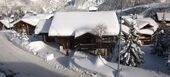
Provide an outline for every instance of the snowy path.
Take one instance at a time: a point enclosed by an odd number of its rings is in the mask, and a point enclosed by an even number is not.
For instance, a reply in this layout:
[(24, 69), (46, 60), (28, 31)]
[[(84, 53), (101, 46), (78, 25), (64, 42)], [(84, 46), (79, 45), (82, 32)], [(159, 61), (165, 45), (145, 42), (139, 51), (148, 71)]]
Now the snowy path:
[(2, 65), (0, 66), (6, 67), (14, 71), (14, 72), (18, 72), (25, 75), (28, 75), (28, 77), (81, 77), (81, 74), (71, 71), (66, 71), (58, 70), (46, 63), (41, 59), (38, 57), (32, 55), (26, 52), (21, 49), (20, 49), (15, 46), (5, 38), (2, 32), (0, 32), (0, 63), (4, 65)]

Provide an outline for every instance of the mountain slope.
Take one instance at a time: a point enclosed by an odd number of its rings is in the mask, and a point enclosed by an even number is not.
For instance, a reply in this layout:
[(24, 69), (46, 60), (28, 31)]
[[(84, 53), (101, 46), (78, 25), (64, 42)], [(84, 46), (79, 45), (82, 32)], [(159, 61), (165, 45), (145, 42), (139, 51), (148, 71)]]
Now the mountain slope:
[[(7, 1), (5, 4), (5, 0), (1, 0), (0, 1), (0, 10), (3, 10), (1, 11), (0, 12), (0, 14), (4, 14), (8, 11), (6, 10), (12, 11), (9, 13), (13, 12), (13, 13), (21, 11), (26, 12), (30, 11), (42, 13), (51, 13), (57, 11), (66, 11), (73, 10), (73, 11), (78, 9), (79, 10), (88, 10), (90, 6), (91, 7), (96, 6), (98, 7), (100, 11), (112, 10), (116, 9), (120, 9), (121, 7), (121, 0), (6, 0)], [(134, 6), (142, 4), (147, 4), (159, 2), (165, 2), (165, 0), (122, 0), (123, 2), (123, 8), (131, 7)], [(8, 9), (6, 9), (6, 8), (6, 3), (8, 7)], [(169, 1), (170, 1), (170, 0), (167, 0)]]

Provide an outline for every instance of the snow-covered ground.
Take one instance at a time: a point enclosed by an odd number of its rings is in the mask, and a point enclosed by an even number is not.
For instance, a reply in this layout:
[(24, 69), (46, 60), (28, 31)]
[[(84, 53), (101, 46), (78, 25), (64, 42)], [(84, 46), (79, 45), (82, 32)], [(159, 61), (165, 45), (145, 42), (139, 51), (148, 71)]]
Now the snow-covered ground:
[[(7, 37), (11, 36), (9, 31), (3, 31), (5, 32), (0, 32), (0, 49), (1, 47), (0, 54), (0, 69), (11, 70), (12, 70), (13, 74), (15, 74), (15, 77), (56, 77), (54, 76), (63, 77), (89, 77), (93, 76), (102, 77), (115, 77), (117, 67), (117, 63), (114, 63), (108, 62), (101, 57), (99, 55), (98, 57), (88, 56), (79, 52), (73, 53), (72, 52), (70, 56), (66, 56), (53, 46), (50, 46), (46, 44), (41, 41), (35, 41), (30, 43), (28, 42), (23, 42), (23, 44), (21, 44), (21, 40), (17, 38), (9, 39)], [(145, 53), (144, 57), (146, 62), (139, 67), (138, 68), (125, 66), (121, 65), (121, 70), (120, 75), (123, 77), (137, 77), (135, 76), (142, 77), (168, 77), (170, 76), (170, 72), (166, 66), (166, 65), (163, 59), (154, 55), (150, 54), (151, 50), (151, 46), (143, 46), (142, 49)], [(37, 45), (41, 45), (39, 46), (37, 48)], [(16, 48), (19, 47), (21, 48)]]
[[(57, 62), (56, 61), (57, 57), (51, 61), (45, 62), (45, 60), (41, 57), (34, 56), (34, 55), (27, 52), (15, 46), (19, 46), (15, 44), (15, 45), (13, 44), (8, 40), (7, 39), (4, 33), (5, 32), (0, 32), (0, 64), (1, 62), (0, 68), (3, 69), (9, 69), (15, 73), (17, 73), (15, 77), (90, 77), (89, 75), (80, 73), (69, 69), (63, 66), (61, 63)], [(64, 57), (64, 55), (57, 53), (58, 54), (54, 56), (57, 56), (61, 58), (61, 56)], [(51, 50), (47, 49), (42, 49), (41, 51), (43, 52), (43, 50), (46, 51), (52, 51), (52, 48)], [(66, 59), (61, 59), (64, 61), (66, 61)]]
[[(160, 61), (160, 58), (156, 57), (158, 58), (152, 57), (154, 56), (148, 55), (151, 53), (146, 53), (145, 59), (146, 63), (144, 63), (141, 67), (137, 68), (125, 66), (121, 65), (121, 71), (120, 73), (121, 77), (169, 77), (170, 75), (169, 69), (168, 71), (164, 63), (162, 63), (163, 61), (164, 60)], [(74, 60), (73, 60), (76, 66), (81, 67), (79, 68), (85, 69), (91, 71), (95, 73), (99, 73), (107, 77), (114, 77), (116, 73), (117, 68), (117, 64), (115, 63), (106, 62), (100, 57), (84, 57), (82, 58), (74, 58)], [(148, 50), (151, 49), (147, 46), (143, 46), (146, 47), (146, 51), (144, 52), (148, 52)]]
[(151, 46), (145, 45), (147, 46), (143, 46), (142, 49), (145, 53), (144, 57), (145, 63), (140, 66), (140, 68), (147, 69), (147, 70), (156, 71), (158, 73), (162, 72), (163, 73), (169, 74), (170, 76), (170, 70), (167, 69), (169, 69), (166, 65), (166, 60), (165, 60), (162, 58), (156, 55), (152, 54), (150, 53), (152, 53), (152, 49)]

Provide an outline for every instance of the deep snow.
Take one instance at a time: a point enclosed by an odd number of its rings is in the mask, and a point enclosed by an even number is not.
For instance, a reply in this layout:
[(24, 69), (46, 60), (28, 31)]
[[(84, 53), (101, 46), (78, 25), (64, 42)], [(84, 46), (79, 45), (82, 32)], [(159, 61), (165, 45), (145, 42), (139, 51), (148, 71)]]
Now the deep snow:
[[(52, 47), (45, 45), (45, 47), (39, 50), (37, 56), (33, 56), (35, 55), (31, 54), (32, 52), (33, 51), (29, 51), (23, 46), (25, 45), (22, 45), (20, 40), (15, 40), (19, 38), (8, 39), (4, 33), (4, 32), (0, 32), (0, 49), (1, 47), (0, 54), (0, 63), (4, 64), (2, 65), (0, 65), (0, 67), (6, 68), (11, 70), (15, 72), (15, 73), (19, 73), (16, 77), (36, 77), (57, 77), (55, 76), (62, 77), (90, 77), (90, 74), (86, 74), (74, 71), (75, 70), (71, 70), (58, 61), (59, 59), (60, 58), (65, 57), (64, 55), (58, 52), (57, 51), (57, 50)], [(54, 59), (48, 58), (46, 57), (51, 53), (53, 53), (55, 58)], [(65, 62), (67, 61), (67, 58), (59, 60)], [(9, 32), (7, 31), (5, 31), (8, 37)], [(11, 42), (9, 41), (10, 39), (11, 41)], [(25, 50), (22, 50), (23, 48)], [(26, 43), (25, 46), (27, 45)], [(16, 47), (17, 45), (18, 47)], [(19, 46), (20, 48), (18, 48)], [(20, 49), (21, 47), (22, 49)], [(19, 42), (16, 42), (17, 41)], [(47, 61), (46, 59), (47, 58)]]
[[(2, 51), (7, 51), (4, 53), (4, 52), (0, 52), (1, 53), (3, 53), (3, 54), (0, 55), (0, 63), (7, 62), (7, 63), (8, 65), (6, 65), (4, 66), (10, 68), (16, 72), (17, 72), (21, 73), (16, 76), (17, 77), (21, 77), (25, 75), (26, 74), (25, 72), (29, 72), (30, 74), (28, 75), (33, 76), (38, 74), (36, 74), (36, 70), (34, 71), (32, 71), (35, 68), (39, 68), (36, 66), (28, 65), (29, 68), (31, 66), (29, 69), (22, 72), (19, 71), (23, 71), (23, 67), (24, 69), (28, 68), (23, 66), (28, 64), (26, 64), (16, 67), (12, 65), (14, 64), (13, 63), (10, 63), (8, 64), (8, 62), (17, 62), (21, 63), (23, 62), (26, 63), (30, 62), (32, 63), (36, 63), (36, 64), (53, 71), (55, 70), (59, 70), (62, 75), (69, 74), (67, 75), (73, 76), (75, 73), (78, 74), (73, 77), (88, 77), (92, 76), (103, 77), (114, 77), (116, 72), (117, 67), (117, 63), (111, 63), (106, 61), (101, 57), (100, 56), (98, 57), (88, 56), (88, 55), (77, 52), (75, 53), (70, 53), (70, 56), (66, 56), (57, 49), (42, 42), (32, 42), (34, 45), (31, 45), (31, 47), (34, 47), (35, 43), (36, 45), (41, 44), (45, 46), (36, 51), (36, 56), (34, 56), (26, 52), (34, 53), (33, 52), (33, 51), (26, 48), (30, 43), (25, 42), (25, 45), (20, 44), (21, 42), (22, 41), (17, 38), (9, 39), (12, 43), (9, 42), (2, 32), (1, 31), (0, 39), (2, 43), (2, 46), (0, 43), (0, 47), (4, 50)], [(137, 77), (135, 76), (142, 77), (169, 77), (170, 75), (170, 73), (165, 64), (164, 60), (159, 57), (150, 54), (151, 50), (150, 46), (143, 46), (142, 48), (145, 52), (145, 57), (144, 55), (145, 61), (145, 63), (139, 67), (138, 68), (125, 66), (121, 65), (121, 71), (120, 73), (122, 77)], [(27, 52), (24, 51), (14, 46), (13, 44), (14, 44), (27, 51)], [(4, 32), (8, 35), (6, 36), (10, 36), (10, 32), (6, 31)], [(47, 72), (41, 75), (38, 75), (42, 77), (44, 74), (48, 75)], [(20, 64), (18, 64), (18, 63), (13, 65), (18, 65)], [(50, 57), (47, 59), (48, 55)], [(12, 50), (10, 49), (12, 46)], [(35, 50), (37, 48), (36, 46)], [(14, 50), (13, 51), (13, 52), (10, 51)], [(40, 72), (39, 72), (40, 74), (42, 73)], [(60, 51), (63, 52), (65, 51)]]
[[(121, 69), (120, 73), (121, 77), (168, 77), (170, 76), (170, 72), (167, 67), (165, 62), (164, 61), (164, 60), (157, 56), (155, 56), (152, 54), (150, 54), (151, 50), (151, 47), (149, 46), (143, 46), (142, 49), (143, 51), (144, 49), (145, 55), (144, 57), (145, 63), (140, 66), (136, 68), (134, 67), (130, 67), (121, 65)], [(107, 77), (115, 77), (116, 72), (117, 68), (117, 63), (112, 63), (103, 61), (103, 58), (99, 57), (94, 57), (87, 56), (79, 58), (74, 58), (73, 61), (75, 64), (77, 66), (83, 69), (84, 69), (97, 73), (99, 73)]]

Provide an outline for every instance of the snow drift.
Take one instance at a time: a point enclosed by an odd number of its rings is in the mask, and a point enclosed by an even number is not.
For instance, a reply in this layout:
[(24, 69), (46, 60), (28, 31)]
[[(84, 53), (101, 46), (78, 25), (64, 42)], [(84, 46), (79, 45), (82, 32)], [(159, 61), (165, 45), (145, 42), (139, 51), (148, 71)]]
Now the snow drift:
[[(117, 68), (117, 64), (115, 63), (107, 62), (107, 60), (105, 64), (103, 64), (102, 60), (101, 62), (101, 57), (100, 60), (96, 61), (95, 59), (97, 58), (92, 57), (88, 57), (86, 58), (74, 58), (74, 60), (73, 60), (77, 67), (82, 68), (85, 70), (87, 70), (93, 72), (98, 73), (105, 76), (106, 77), (115, 77), (116, 72)], [(121, 69), (120, 72), (120, 76), (123, 77), (137, 77), (135, 76), (142, 77), (168, 77), (170, 76), (163, 73), (159, 72), (158, 74), (157, 72), (144, 69), (132, 67), (124, 66), (120, 65)], [(98, 63), (102, 62), (100, 66), (95, 66), (97, 65), (93, 64), (97, 62), (100, 62)]]
[(99, 67), (104, 65), (108, 62), (106, 60), (99, 55), (100, 56), (98, 56), (93, 60), (91, 61), (94, 62), (94, 66)]
[(30, 51), (35, 52), (36, 52), (44, 47), (45, 47), (45, 46), (44, 42), (40, 41), (34, 41), (36, 42), (32, 42), (28, 44), (28, 47)]
[(6, 77), (4, 73), (0, 73), (0, 77)]

